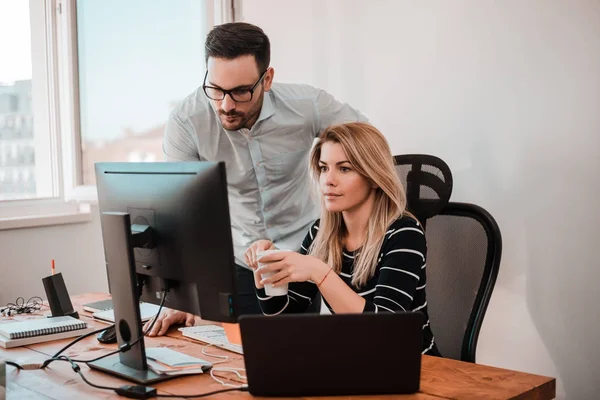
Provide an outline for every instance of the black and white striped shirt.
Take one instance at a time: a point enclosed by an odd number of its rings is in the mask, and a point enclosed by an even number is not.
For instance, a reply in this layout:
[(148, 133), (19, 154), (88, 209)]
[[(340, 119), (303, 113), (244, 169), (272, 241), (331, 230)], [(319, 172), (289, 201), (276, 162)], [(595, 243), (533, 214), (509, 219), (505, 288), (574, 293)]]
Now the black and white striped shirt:
[[(364, 286), (358, 288), (351, 283), (354, 266), (355, 252), (343, 251), (342, 268), (339, 277), (360, 296), (366, 300), (363, 312), (420, 312), (424, 314), (426, 322), (423, 328), (423, 354), (439, 355), (430, 326), (427, 309), (426, 292), (426, 242), (424, 232), (418, 222), (409, 217), (402, 217), (391, 224), (385, 235), (375, 273)], [(257, 289), (257, 294), (262, 311), (266, 315), (276, 315), (282, 313), (305, 312), (319, 290), (313, 282), (293, 282), (289, 284), (288, 296), (267, 296), (264, 289)], [(303, 242), (300, 253), (306, 254), (319, 228), (319, 219), (310, 229)], [(330, 312), (334, 312), (324, 298), (323, 299)]]

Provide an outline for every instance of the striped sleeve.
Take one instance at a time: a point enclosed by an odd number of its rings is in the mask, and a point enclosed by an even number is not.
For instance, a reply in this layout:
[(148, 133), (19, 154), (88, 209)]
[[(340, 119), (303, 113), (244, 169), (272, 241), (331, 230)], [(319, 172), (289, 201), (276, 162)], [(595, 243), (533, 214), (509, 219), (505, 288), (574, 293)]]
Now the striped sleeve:
[(410, 221), (387, 231), (377, 267), (378, 277), (372, 302), (366, 301), (363, 312), (383, 312), (416, 311), (412, 306), (418, 287), (424, 285), (424, 270), (426, 263), (426, 239), (423, 231), (416, 221)]
[[(288, 287), (288, 296), (268, 296), (264, 289), (260, 289), (256, 288), (257, 297), (262, 311), (264, 315), (271, 316), (278, 315), (284, 313), (301, 313), (306, 311), (311, 304), (318, 292), (317, 285), (311, 282), (291, 282)], [(318, 220), (310, 229), (303, 242), (299, 251), (300, 254), (306, 255), (311, 244), (318, 230)]]

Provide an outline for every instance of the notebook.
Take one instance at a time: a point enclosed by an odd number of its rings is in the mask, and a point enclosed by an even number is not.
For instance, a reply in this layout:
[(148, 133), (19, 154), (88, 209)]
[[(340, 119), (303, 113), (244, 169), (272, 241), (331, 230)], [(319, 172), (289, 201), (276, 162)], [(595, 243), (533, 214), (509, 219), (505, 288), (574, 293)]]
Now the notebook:
[(88, 327), (87, 323), (69, 316), (60, 316), (62, 317), (43, 318), (0, 324), (0, 347), (9, 348), (61, 339), (70, 337), (79, 336), (92, 331), (94, 328)]
[[(149, 320), (155, 316), (158, 312), (159, 306), (149, 303), (141, 302), (140, 307), (141, 321), (145, 322)], [(102, 322), (114, 323), (114, 310), (112, 309), (94, 313), (93, 318), (98, 320)]]
[(190, 356), (180, 352), (175, 351), (169, 348), (160, 347), (158, 348), (146, 348), (146, 354), (148, 367), (157, 374), (177, 375), (200, 374), (212, 369), (212, 364), (205, 360)]

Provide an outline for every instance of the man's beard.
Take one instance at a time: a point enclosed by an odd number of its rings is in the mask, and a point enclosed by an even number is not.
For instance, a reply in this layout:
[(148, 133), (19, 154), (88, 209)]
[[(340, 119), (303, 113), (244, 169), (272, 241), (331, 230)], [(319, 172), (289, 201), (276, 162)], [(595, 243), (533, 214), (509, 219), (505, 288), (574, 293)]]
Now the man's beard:
[(246, 113), (239, 112), (234, 109), (228, 112), (226, 112), (221, 109), (217, 110), (220, 117), (239, 117), (239, 122), (233, 126), (225, 127), (223, 119), (221, 121), (223, 128), (229, 131), (236, 131), (247, 126), (249, 122), (258, 117), (262, 108), (264, 94), (261, 94), (260, 99), (252, 109)]

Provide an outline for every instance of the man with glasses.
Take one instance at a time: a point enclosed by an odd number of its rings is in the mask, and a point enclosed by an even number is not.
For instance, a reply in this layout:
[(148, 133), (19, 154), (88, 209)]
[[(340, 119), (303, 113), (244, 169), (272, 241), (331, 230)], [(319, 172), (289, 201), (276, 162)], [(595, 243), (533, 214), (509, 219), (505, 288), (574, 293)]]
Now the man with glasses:
[[(261, 313), (254, 289), (253, 271), (248, 266), (256, 264), (256, 253), (273, 245), (281, 249), (298, 250), (310, 226), (318, 216), (318, 206), (310, 196), (308, 157), (313, 141), (328, 125), (367, 120), (357, 110), (339, 102), (326, 92), (306, 85), (273, 83), (274, 71), (270, 64), (270, 41), (259, 27), (246, 23), (229, 23), (217, 26), (208, 34), (205, 45), (207, 69), (203, 85), (185, 99), (173, 111), (167, 124), (164, 140), (164, 153), (168, 161), (226, 161), (234, 248), (239, 286), (240, 314)], [(151, 335), (163, 334), (172, 323), (194, 324), (192, 315), (171, 311), (156, 324)], [(313, 312), (319, 312), (321, 298), (313, 300)]]

